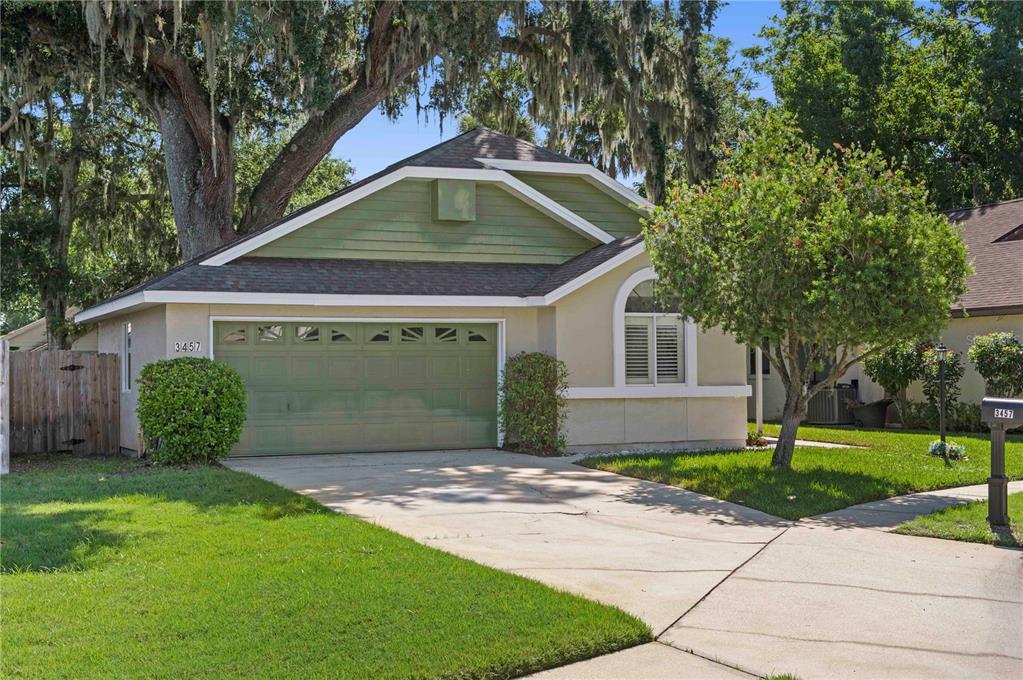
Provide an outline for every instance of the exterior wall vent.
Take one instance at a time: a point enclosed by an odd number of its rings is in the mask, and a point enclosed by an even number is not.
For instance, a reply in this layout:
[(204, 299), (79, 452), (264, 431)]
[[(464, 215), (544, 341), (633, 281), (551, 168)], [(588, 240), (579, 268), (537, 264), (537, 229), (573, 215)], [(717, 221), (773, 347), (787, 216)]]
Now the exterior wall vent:
[(433, 181), (433, 216), (435, 220), (444, 221), (457, 221), (461, 222), (474, 221), (476, 217), (476, 183), (471, 180), (438, 179)]

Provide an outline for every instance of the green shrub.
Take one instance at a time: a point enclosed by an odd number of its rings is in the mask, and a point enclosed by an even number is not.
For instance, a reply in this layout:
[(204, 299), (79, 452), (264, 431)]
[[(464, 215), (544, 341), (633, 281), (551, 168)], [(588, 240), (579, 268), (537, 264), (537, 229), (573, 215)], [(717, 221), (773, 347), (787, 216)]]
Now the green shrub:
[(943, 442), (938, 440), (930, 442), (928, 454), (941, 457), (947, 460), (966, 460), (965, 449), (963, 445), (950, 441)]
[(919, 345), (906, 341), (902, 341), (890, 346), (883, 350), (869, 356), (862, 361), (864, 372), (884, 389), (887, 396), (894, 399), (901, 419), (905, 421), (906, 401), (903, 396), (906, 388), (915, 380), (919, 378), (923, 369), (923, 357)]
[(147, 454), (156, 462), (164, 464), (209, 463), (224, 457), (239, 440), (246, 413), (246, 398), (244, 384), (236, 370), (207, 358), (185, 357), (155, 362), (144, 366), (140, 374), (137, 412), (145, 440)]
[(984, 379), (988, 396), (1001, 397), (1014, 397), (1023, 395), (1023, 343), (1011, 332), (996, 332), (975, 337), (968, 351), (969, 358)]
[[(981, 419), (981, 409), (979, 404), (956, 402), (947, 404), (946, 430), (951, 432), (970, 433), (976, 432), (985, 433), (989, 430)], [(908, 429), (938, 431), (939, 424), (937, 407), (926, 402), (906, 402), (905, 407), (905, 412), (903, 420), (904, 427)]]
[(563, 425), (565, 417), (567, 382), (567, 368), (563, 362), (545, 354), (535, 352), (518, 354), (507, 361), (502, 377), (499, 417), (505, 436), (505, 444), (507, 448), (540, 455), (558, 454), (564, 447)]

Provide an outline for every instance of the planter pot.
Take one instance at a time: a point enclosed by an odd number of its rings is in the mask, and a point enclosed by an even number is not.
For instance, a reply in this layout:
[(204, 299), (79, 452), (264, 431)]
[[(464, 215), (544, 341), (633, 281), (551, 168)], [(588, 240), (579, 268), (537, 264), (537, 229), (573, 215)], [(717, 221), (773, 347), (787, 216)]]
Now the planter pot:
[(883, 399), (858, 406), (852, 408), (854, 419), (859, 427), (884, 429), (886, 418), (887, 407), (893, 402), (889, 399)]

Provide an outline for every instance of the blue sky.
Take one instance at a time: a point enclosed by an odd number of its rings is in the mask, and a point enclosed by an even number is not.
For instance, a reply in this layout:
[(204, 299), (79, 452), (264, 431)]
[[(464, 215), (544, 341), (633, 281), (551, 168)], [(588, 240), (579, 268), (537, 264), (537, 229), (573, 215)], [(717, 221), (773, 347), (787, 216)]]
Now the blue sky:
[[(445, 121), (443, 133), (435, 116), (417, 120), (414, 107), (410, 107), (398, 121), (393, 122), (377, 111), (371, 113), (336, 144), (331, 156), (348, 159), (354, 167), (356, 180), (371, 174), (398, 160), (453, 136), (457, 131), (457, 120), (450, 118)], [(757, 34), (773, 15), (781, 13), (779, 2), (744, 0), (730, 3), (721, 8), (712, 31), (716, 35), (731, 38), (735, 51), (757, 43)], [(756, 95), (773, 100), (773, 93), (769, 82), (761, 81)]]

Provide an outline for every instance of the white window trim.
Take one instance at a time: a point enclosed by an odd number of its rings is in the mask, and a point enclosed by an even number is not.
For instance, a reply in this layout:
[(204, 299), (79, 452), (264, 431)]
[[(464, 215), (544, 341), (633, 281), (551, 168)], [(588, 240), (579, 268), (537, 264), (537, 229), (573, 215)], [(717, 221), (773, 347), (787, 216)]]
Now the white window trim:
[(633, 208), (637, 207), (644, 212), (652, 209), (653, 204), (628, 187), (622, 184), (589, 164), (554, 162), (509, 160), (486, 158), (476, 158), (475, 160), (489, 167), (514, 172), (578, 176), (620, 201)]
[(133, 350), (129, 346), (129, 335), (133, 332), (130, 321), (121, 323), (121, 360), (121, 392), (126, 393), (131, 392), (133, 387), (131, 374), (132, 366), (129, 357), (133, 354)]
[[(298, 316), (208, 315), (208, 355), (210, 359), (215, 359), (214, 350), (215, 342), (214, 321), (227, 321), (252, 322), (257, 321), (288, 322), (341, 323), (414, 323), (493, 324), (497, 324), (497, 345), (496, 349), (497, 359), (497, 386), (498, 412), (500, 411), (500, 381), (505, 367), (507, 350), (506, 335), (506, 317), (484, 318), (436, 317), (402, 317), (388, 316), (372, 317)], [(504, 435), (499, 417), (497, 423), (497, 446), (502, 447), (504, 442)]]
[[(684, 366), (683, 373), (684, 381), (680, 383), (665, 383), (646, 385), (627, 382), (625, 368), (625, 309), (628, 297), (637, 285), (646, 281), (657, 279), (655, 271), (648, 267), (637, 271), (625, 279), (619, 288), (615, 298), (612, 313), (613, 339), (613, 379), (614, 389), (621, 392), (621, 396), (632, 394), (642, 394), (650, 396), (678, 396), (681, 387), (690, 390), (698, 386), (697, 348), (697, 326), (688, 319), (683, 319), (683, 352)], [(652, 367), (652, 371), (656, 376), (656, 367)]]

